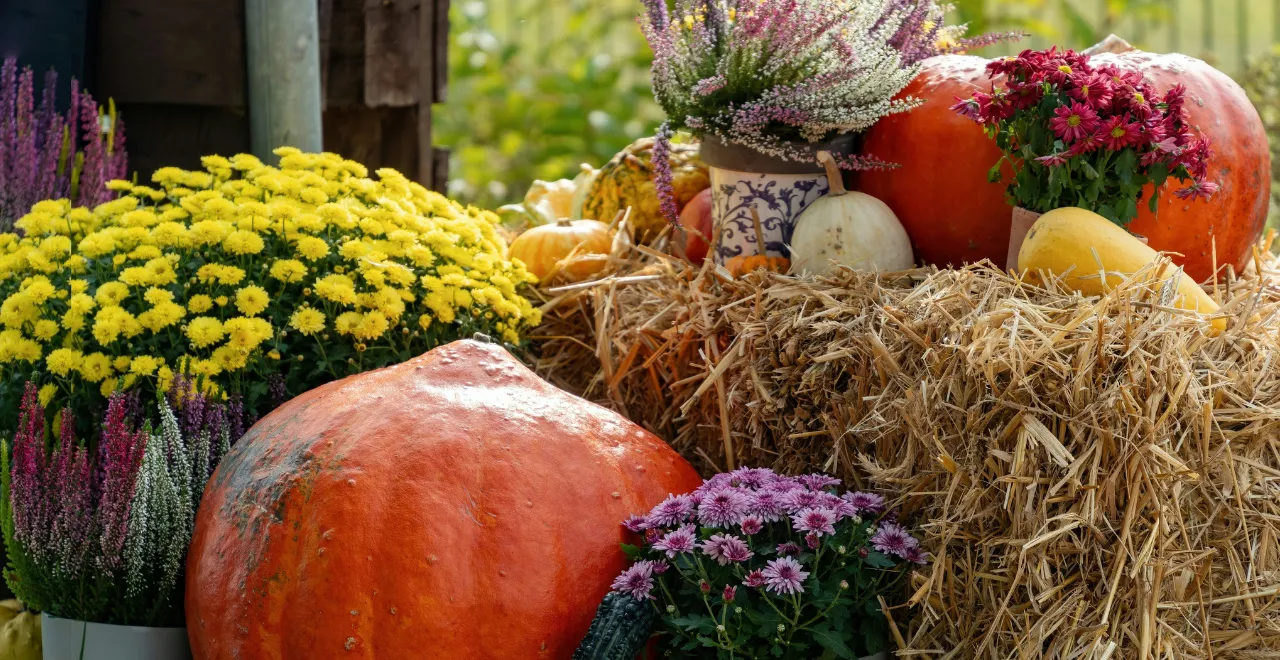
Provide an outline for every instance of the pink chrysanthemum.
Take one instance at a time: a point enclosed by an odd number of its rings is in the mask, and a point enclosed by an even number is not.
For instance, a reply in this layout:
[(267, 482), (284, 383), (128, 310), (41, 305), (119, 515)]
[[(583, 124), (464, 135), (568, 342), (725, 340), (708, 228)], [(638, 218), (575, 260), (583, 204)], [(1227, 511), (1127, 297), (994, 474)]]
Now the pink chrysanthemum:
[(918, 542), (899, 525), (891, 523), (883, 523), (871, 540), (872, 546), (882, 553), (905, 558), (907, 552), (913, 547), (918, 546)]
[(698, 518), (702, 525), (708, 527), (726, 527), (738, 524), (747, 515), (750, 504), (750, 500), (745, 492), (735, 488), (725, 488), (706, 495), (698, 508)]
[(777, 475), (773, 471), (766, 468), (757, 468), (743, 467), (729, 473), (731, 480), (731, 484), (752, 489), (760, 488), (775, 479)]
[(621, 523), (626, 529), (634, 533), (640, 533), (649, 528), (647, 519), (644, 516), (633, 515)]
[(612, 590), (622, 593), (627, 594), (640, 601), (652, 599), (651, 593), (653, 586), (653, 569), (652, 562), (646, 560), (638, 562), (622, 572), (612, 583)]
[(765, 583), (765, 578), (762, 570), (757, 569), (749, 572), (746, 576), (744, 583), (744, 585), (750, 588), (757, 588), (763, 586)]
[(741, 539), (732, 535), (713, 535), (708, 540), (703, 542), (701, 547), (704, 553), (721, 565), (745, 561), (754, 555)]
[(781, 520), (786, 512), (785, 508), (781, 502), (779, 494), (767, 490), (753, 494), (749, 508), (750, 513), (763, 521), (774, 522)]
[(809, 575), (796, 560), (790, 557), (784, 557), (779, 559), (770, 560), (763, 571), (766, 589), (781, 594), (803, 593), (803, 582)]
[(1181, 199), (1189, 201), (1194, 201), (1198, 199), (1210, 199), (1219, 189), (1219, 184), (1213, 182), (1196, 180), (1189, 186), (1175, 191), (1174, 194)]
[(825, 488), (837, 486), (841, 485), (841, 480), (837, 479), (825, 474), (817, 473), (798, 476), (796, 479), (807, 488), (814, 491), (819, 491)]
[(814, 507), (821, 504), (823, 494), (805, 489), (798, 489), (787, 492), (778, 499), (787, 513), (794, 513), (803, 509)]
[(836, 521), (836, 513), (831, 509), (823, 507), (803, 509), (792, 516), (793, 527), (800, 531), (811, 532), (819, 536), (835, 534), (834, 525)]
[(694, 511), (694, 505), (688, 495), (669, 495), (666, 499), (654, 508), (647, 517), (649, 525), (657, 527), (670, 527), (684, 523)]
[(928, 554), (921, 548), (917, 545), (909, 547), (904, 553), (903, 558), (904, 560), (920, 565), (928, 564)]
[(722, 598), (726, 603), (730, 603), (734, 601), (736, 596), (736, 587), (730, 585), (726, 585), (722, 594)]
[(669, 558), (681, 553), (688, 553), (693, 551), (698, 543), (695, 529), (693, 525), (685, 525), (667, 534), (654, 544), (652, 548), (665, 553)]
[(1123, 116), (1118, 115), (1112, 117), (1103, 124), (1099, 132), (1102, 138), (1104, 146), (1109, 150), (1119, 151), (1131, 146), (1136, 146), (1141, 138), (1140, 127), (1137, 123), (1130, 122)]
[(784, 556), (792, 556), (800, 554), (802, 550), (799, 545), (793, 542), (785, 542), (777, 545), (776, 550), (777, 554)]
[(740, 524), (740, 528), (743, 534), (747, 536), (751, 536), (760, 532), (763, 528), (763, 522), (759, 516), (753, 514), (744, 518)]
[(883, 497), (874, 493), (860, 492), (847, 492), (841, 497), (858, 510), (858, 514), (867, 513), (877, 514), (884, 511), (885, 505), (885, 501)]

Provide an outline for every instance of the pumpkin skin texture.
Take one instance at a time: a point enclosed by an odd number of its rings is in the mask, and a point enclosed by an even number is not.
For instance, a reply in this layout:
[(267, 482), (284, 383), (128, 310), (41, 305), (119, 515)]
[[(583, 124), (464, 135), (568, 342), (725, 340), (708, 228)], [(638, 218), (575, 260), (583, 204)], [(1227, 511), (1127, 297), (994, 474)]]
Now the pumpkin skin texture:
[(861, 172), (857, 188), (887, 204), (901, 222), (911, 240), (917, 262), (953, 267), (989, 259), (1003, 270), (1008, 254), (1011, 208), (1006, 202), (1004, 185), (987, 181), (988, 170), (1001, 158), (1001, 152), (976, 123), (949, 110), (957, 98), (968, 98), (976, 91), (990, 91), (991, 83), (984, 70), (988, 60), (976, 56), (946, 55), (925, 59), (920, 73), (898, 96), (919, 98), (925, 102), (913, 110), (883, 118), (865, 133), (862, 151), (901, 166), (893, 170)]
[(618, 521), (702, 482), (692, 467), (660, 440), (615, 413), (562, 392), (541, 380), (498, 346), (460, 340), (404, 363), (331, 383), (292, 399), (254, 426), (217, 468), (201, 504), (187, 566), (186, 614), (194, 656), (208, 660), (571, 658), (613, 578), (628, 564), (618, 546), (629, 537)]
[(1131, 49), (1126, 52), (1094, 54), (1092, 61), (1097, 64), (1112, 63), (1141, 71), (1161, 94), (1176, 84), (1186, 84), (1190, 124), (1200, 133), (1211, 138), (1214, 155), (1209, 164), (1208, 179), (1222, 186), (1209, 200), (1185, 201), (1172, 194), (1184, 184), (1172, 179), (1162, 192), (1155, 215), (1146, 203), (1152, 193), (1150, 186), (1144, 193), (1138, 216), (1127, 229), (1147, 237), (1153, 250), (1182, 254), (1172, 257), (1195, 281), (1204, 281), (1214, 276), (1214, 243), (1218, 267), (1231, 263), (1239, 273), (1251, 258), (1252, 249), (1264, 229), (1268, 215), (1271, 184), (1271, 159), (1264, 124), (1244, 91), (1231, 78), (1202, 61), (1182, 54), (1155, 54)]
[(601, 271), (607, 264), (607, 255), (612, 251), (612, 234), (607, 224), (593, 220), (561, 220), (554, 223), (535, 227), (524, 232), (511, 243), (508, 251), (509, 257), (520, 259), (531, 273), (543, 281), (552, 274), (556, 265), (578, 249), (573, 260), (562, 265), (560, 272), (571, 281), (584, 279)]

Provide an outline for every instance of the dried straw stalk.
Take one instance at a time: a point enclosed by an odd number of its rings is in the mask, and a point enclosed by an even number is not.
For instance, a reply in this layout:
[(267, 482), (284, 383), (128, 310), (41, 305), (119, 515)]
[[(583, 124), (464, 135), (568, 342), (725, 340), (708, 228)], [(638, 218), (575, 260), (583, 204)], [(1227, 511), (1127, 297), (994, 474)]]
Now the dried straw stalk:
[(611, 274), (600, 281), (550, 291), (532, 362), (551, 381), (610, 406), (660, 434), (707, 472), (748, 463), (794, 472), (819, 469), (839, 474), (849, 483), (888, 491), (923, 530), (935, 560), (917, 579), (906, 610), (897, 612), (908, 656), (950, 658), (1276, 658), (1280, 653), (1280, 297), (1270, 259), (1256, 257), (1251, 273), (1218, 287), (1229, 330), (1211, 338), (1202, 319), (1169, 307), (1173, 291), (1142, 272), (1102, 298), (1083, 298), (1050, 282), (1039, 287), (986, 266), (880, 274), (845, 272), (829, 279), (805, 280), (759, 272), (737, 281), (709, 265), (697, 273), (657, 251), (618, 242)]

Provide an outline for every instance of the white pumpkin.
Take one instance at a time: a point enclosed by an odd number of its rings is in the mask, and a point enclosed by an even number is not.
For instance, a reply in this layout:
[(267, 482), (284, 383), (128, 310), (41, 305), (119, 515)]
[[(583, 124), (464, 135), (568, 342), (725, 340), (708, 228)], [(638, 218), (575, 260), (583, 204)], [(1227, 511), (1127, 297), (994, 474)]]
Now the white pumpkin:
[(864, 193), (848, 191), (844, 188), (840, 173), (832, 156), (823, 150), (817, 157), (827, 170), (830, 192), (812, 203), (798, 218), (790, 246), (793, 274), (829, 275), (842, 265), (859, 270), (891, 271), (909, 269), (915, 265), (909, 237), (894, 213), (884, 202)]

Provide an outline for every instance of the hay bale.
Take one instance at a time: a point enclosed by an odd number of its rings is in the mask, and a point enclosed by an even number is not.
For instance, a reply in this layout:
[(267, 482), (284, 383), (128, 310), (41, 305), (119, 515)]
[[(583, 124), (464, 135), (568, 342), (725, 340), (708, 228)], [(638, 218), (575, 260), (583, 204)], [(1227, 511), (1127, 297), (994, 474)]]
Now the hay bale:
[(758, 273), (737, 281), (709, 266), (696, 273), (653, 250), (623, 246), (615, 253), (616, 273), (605, 280), (550, 292), (532, 363), (553, 382), (611, 406), (664, 437), (708, 472), (751, 463), (790, 472), (818, 469), (838, 474), (851, 483), (888, 491), (922, 529), (935, 561), (914, 583), (908, 612), (895, 612), (911, 654), (945, 658), (1275, 658), (1280, 649), (1280, 296), (1271, 259), (1255, 258), (1254, 274), (1229, 280), (1216, 291), (1229, 330), (1212, 338), (1199, 318), (1170, 307), (1173, 291), (1153, 280), (1154, 269), (1137, 274), (1104, 298), (1083, 298), (1051, 281), (1038, 286), (985, 265), (875, 275), (848, 271), (821, 281)]

